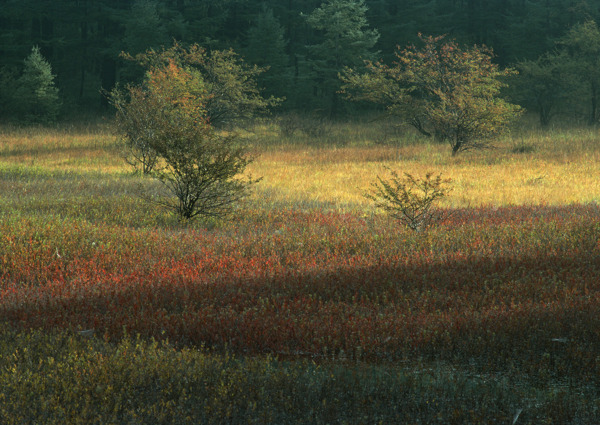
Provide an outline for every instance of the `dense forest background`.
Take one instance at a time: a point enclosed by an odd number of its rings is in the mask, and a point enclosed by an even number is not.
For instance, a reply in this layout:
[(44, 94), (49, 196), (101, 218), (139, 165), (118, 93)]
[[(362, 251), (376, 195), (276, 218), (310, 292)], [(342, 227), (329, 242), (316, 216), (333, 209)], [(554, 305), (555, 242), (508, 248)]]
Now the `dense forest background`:
[(197, 43), (211, 49), (234, 49), (247, 63), (270, 67), (259, 79), (265, 94), (284, 98), (279, 111), (300, 111), (341, 118), (360, 110), (363, 106), (346, 102), (335, 93), (337, 73), (345, 66), (360, 67), (363, 59), (380, 59), (386, 62), (393, 62), (396, 47), (418, 42), (418, 33), (430, 35), (446, 34), (464, 45), (484, 44), (494, 49), (496, 62), (502, 67), (513, 66), (521, 71), (520, 81), (511, 82), (513, 99), (540, 116), (540, 124), (547, 125), (555, 114), (574, 114), (591, 123), (596, 123), (600, 85), (600, 67), (596, 67), (600, 54), (600, 33), (595, 23), (600, 16), (600, 0), (329, 0), (330, 4), (353, 7), (354, 17), (342, 16), (336, 22), (332, 14), (314, 12), (322, 6), (322, 0), (0, 0), (0, 119), (14, 111), (7, 93), (22, 76), (26, 61), (35, 46), (50, 65), (61, 103), (60, 117), (71, 117), (108, 111), (108, 104), (100, 89), (109, 90), (117, 84), (141, 79), (141, 69), (119, 57), (120, 52), (139, 53), (151, 48), (169, 47), (175, 39), (183, 44)]

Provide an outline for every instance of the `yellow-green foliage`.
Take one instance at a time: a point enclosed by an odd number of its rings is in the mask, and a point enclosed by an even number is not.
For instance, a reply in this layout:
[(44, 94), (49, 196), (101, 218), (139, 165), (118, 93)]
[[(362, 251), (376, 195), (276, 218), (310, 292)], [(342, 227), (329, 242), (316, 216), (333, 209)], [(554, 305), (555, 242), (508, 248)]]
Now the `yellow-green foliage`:
[(343, 90), (350, 91), (352, 99), (372, 101), (384, 105), (390, 114), (401, 116), (421, 133), (450, 144), (453, 155), (463, 151), (485, 147), (489, 141), (506, 129), (508, 123), (514, 120), (521, 113), (521, 107), (507, 102), (499, 96), (503, 84), (502, 79), (516, 73), (512, 69), (501, 69), (492, 61), (493, 53), (488, 48), (480, 46), (464, 48), (442, 36), (419, 36), (422, 45), (419, 49), (413, 45), (396, 52), (396, 60), (391, 67), (381, 62), (366, 64), (367, 74), (360, 74), (348, 68), (341, 77), (344, 82)]

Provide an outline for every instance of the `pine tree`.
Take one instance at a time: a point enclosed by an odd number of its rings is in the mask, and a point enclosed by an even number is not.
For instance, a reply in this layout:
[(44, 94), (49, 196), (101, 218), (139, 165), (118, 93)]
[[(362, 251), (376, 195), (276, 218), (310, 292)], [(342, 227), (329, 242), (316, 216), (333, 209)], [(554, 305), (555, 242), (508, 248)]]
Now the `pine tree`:
[(58, 90), (53, 82), (55, 77), (52, 73), (51, 65), (41, 55), (39, 47), (34, 46), (31, 53), (25, 60), (23, 74), (17, 81), (16, 95), (14, 102), (15, 111), (19, 114), (18, 119), (23, 121), (32, 122), (51, 122), (55, 120), (59, 112), (61, 104), (59, 97)]
[(278, 20), (274, 15), (272, 9), (263, 6), (262, 12), (257, 17), (256, 21), (248, 32), (248, 42), (245, 52), (246, 59), (251, 63), (268, 70), (257, 78), (259, 85), (265, 88), (265, 92), (270, 95), (280, 96), (286, 92), (286, 84), (289, 79), (289, 59), (285, 51), (287, 42), (284, 38), (284, 31)]
[(356, 67), (361, 65), (363, 61), (374, 58), (371, 50), (375, 45), (379, 37), (378, 30), (367, 29), (368, 25), (366, 17), (367, 7), (364, 0), (326, 0), (321, 6), (313, 11), (308, 17), (308, 22), (311, 27), (321, 33), (322, 42), (308, 47), (312, 58), (313, 67), (318, 77), (320, 91), (323, 97), (329, 101), (326, 107), (331, 117), (337, 115), (339, 107), (339, 97), (340, 81), (337, 75), (346, 67)]
[(587, 21), (587, 22), (573, 26), (559, 44), (563, 46), (571, 57), (571, 69), (572, 77), (580, 80), (583, 86), (583, 94), (578, 96), (587, 97), (589, 106), (588, 121), (591, 126), (597, 124), (600, 117), (600, 29), (595, 21)]
[(131, 9), (131, 15), (126, 24), (125, 36), (124, 41), (128, 53), (133, 54), (142, 53), (148, 49), (153, 48), (158, 48), (168, 43), (169, 39), (165, 28), (158, 13), (158, 2), (151, 0), (136, 0)]

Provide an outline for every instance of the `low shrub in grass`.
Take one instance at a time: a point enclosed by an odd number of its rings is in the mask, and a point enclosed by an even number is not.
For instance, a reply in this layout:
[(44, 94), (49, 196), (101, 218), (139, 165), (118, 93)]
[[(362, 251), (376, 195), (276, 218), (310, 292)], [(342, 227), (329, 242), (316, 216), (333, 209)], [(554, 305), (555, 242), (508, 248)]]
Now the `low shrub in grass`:
[[(175, 213), (180, 219), (187, 220), (198, 216), (211, 218), (227, 215), (256, 180), (240, 177), (251, 160), (246, 146), (230, 134), (226, 136), (213, 127), (217, 121), (253, 110), (266, 108), (273, 101), (261, 99), (251, 78), (259, 71), (246, 69), (232, 54), (214, 52), (209, 60), (205, 51), (196, 45), (187, 50), (175, 46), (161, 53), (149, 52), (134, 59), (146, 68), (147, 79), (138, 87), (131, 86), (124, 92), (117, 88), (107, 95), (117, 110), (117, 123), (126, 151), (126, 159), (145, 174), (151, 174), (161, 182), (170, 196), (158, 198), (147, 197)], [(226, 69), (228, 79), (226, 84), (219, 81)], [(235, 94), (230, 93), (232, 84), (236, 86)], [(215, 93), (214, 85), (219, 87)], [(188, 63), (181, 66), (178, 62)]]
[(432, 178), (433, 173), (427, 173), (424, 178), (415, 177), (406, 172), (402, 178), (393, 170), (389, 170), (392, 176), (389, 182), (378, 176), (378, 182), (372, 184), (373, 192), (365, 195), (369, 199), (375, 201), (375, 205), (389, 214), (411, 230), (417, 231), (425, 229), (430, 226), (441, 222), (450, 216), (448, 212), (438, 209), (434, 204), (439, 200), (447, 196), (452, 189), (446, 186), (451, 183), (451, 179), (442, 179), (441, 174)]

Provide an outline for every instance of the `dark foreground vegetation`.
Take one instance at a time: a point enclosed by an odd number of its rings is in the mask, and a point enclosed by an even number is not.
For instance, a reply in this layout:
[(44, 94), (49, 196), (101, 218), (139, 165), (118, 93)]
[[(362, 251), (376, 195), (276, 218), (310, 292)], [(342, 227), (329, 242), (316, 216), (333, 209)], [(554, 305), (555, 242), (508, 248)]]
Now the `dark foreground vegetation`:
[(127, 337), (115, 345), (65, 332), (14, 332), (3, 330), (0, 336), (0, 417), (4, 424), (227, 424), (329, 424), (418, 423), (484, 424), (595, 423), (598, 418), (598, 393), (594, 382), (574, 384), (571, 380), (550, 386), (546, 380), (534, 383), (522, 377), (503, 374), (483, 374), (466, 369), (458, 370), (449, 364), (428, 362), (376, 365), (345, 358), (318, 361), (298, 361), (276, 360), (271, 357), (241, 357), (198, 350), (178, 350), (169, 345)]

